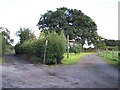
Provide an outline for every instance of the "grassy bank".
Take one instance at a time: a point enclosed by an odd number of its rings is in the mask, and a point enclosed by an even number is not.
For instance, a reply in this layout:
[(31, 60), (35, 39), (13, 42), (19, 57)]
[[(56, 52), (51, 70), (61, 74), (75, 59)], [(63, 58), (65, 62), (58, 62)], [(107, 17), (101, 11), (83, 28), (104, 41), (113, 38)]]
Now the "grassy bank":
[(0, 64), (4, 63), (3, 62), (3, 58), (1, 56), (0, 58)]
[(67, 53), (64, 54), (64, 58), (62, 62), (64, 65), (69, 65), (78, 63), (78, 61), (82, 60), (83, 57), (90, 54), (93, 54), (95, 52), (82, 52), (78, 54), (71, 53), (68, 55), (70, 55), (68, 59), (67, 58)]
[(112, 60), (104, 57), (101, 58), (111, 65), (115, 67), (120, 69), (120, 65), (119, 67), (118, 62)]
[(115, 67), (120, 69), (120, 66), (118, 64), (120, 61), (118, 58), (118, 52), (116, 51), (115, 50), (114, 54), (110, 51), (107, 52), (107, 57), (105, 53), (102, 54), (105, 54), (101, 56), (103, 59), (104, 60), (108, 63)]

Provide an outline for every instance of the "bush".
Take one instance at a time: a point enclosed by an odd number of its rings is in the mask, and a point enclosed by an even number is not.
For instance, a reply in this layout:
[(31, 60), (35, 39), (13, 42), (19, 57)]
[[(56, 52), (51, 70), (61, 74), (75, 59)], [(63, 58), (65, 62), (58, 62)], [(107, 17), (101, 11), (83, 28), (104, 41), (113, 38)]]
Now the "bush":
[(15, 54), (20, 55), (24, 53), (23, 49), (22, 48), (20, 43), (18, 43), (15, 47)]
[(75, 44), (74, 46), (70, 48), (70, 53), (76, 53), (74, 54), (79, 53), (82, 51), (82, 46), (78, 44)]
[(118, 59), (120, 62), (120, 52), (118, 52)]
[(59, 35), (57, 33), (53, 32), (49, 33), (48, 33), (47, 37), (41, 37), (37, 39), (35, 39), (37, 38), (26, 41), (22, 44), (18, 44), (15, 46), (15, 50), (16, 54), (24, 54), (28, 56), (28, 57), (32, 57), (32, 61), (35, 62), (37, 62), (42, 63), (43, 61), (45, 48), (45, 44), (46, 40), (48, 41), (46, 49), (46, 54), (45, 63), (48, 64), (56, 64), (54, 63), (60, 64), (62, 59), (63, 59), (63, 57), (66, 47), (66, 41), (65, 37), (63, 33)]
[(56, 64), (54, 63), (60, 64), (62, 59), (65, 57), (63, 56), (66, 49), (66, 39), (63, 33), (59, 35), (57, 33), (53, 32), (51, 33), (49, 33), (47, 37), (48, 43), (46, 51), (47, 51), (46, 54), (46, 59), (47, 57), (46, 62), (48, 64)]

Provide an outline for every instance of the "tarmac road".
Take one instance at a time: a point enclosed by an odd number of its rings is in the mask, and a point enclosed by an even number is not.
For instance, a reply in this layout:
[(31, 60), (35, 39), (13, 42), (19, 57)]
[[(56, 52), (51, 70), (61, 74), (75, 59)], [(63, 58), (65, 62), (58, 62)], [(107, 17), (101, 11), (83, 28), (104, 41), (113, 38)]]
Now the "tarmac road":
[(2, 69), (2, 87), (5, 88), (117, 88), (118, 86), (118, 70), (110, 65), (104, 61), (99, 57), (95, 54), (85, 56), (82, 61), (74, 65), (65, 65), (51, 66), (37, 65), (31, 64), (22, 58), (11, 54), (9, 55), (5, 55), (6, 63), (3, 64)]

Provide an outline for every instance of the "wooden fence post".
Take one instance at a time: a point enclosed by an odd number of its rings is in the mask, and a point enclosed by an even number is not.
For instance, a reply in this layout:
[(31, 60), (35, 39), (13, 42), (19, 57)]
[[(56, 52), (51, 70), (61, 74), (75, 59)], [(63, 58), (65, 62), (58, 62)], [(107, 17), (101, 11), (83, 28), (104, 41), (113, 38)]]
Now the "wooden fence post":
[(44, 53), (43, 64), (45, 64), (46, 60), (46, 52), (48, 40), (46, 40), (45, 43)]
[(100, 51), (100, 57), (101, 55), (101, 49)]
[(97, 51), (98, 53), (98, 57), (99, 55), (99, 49)]
[(107, 57), (108, 50), (106, 48), (106, 59)]
[(112, 57), (114, 60), (114, 50), (112, 50)]

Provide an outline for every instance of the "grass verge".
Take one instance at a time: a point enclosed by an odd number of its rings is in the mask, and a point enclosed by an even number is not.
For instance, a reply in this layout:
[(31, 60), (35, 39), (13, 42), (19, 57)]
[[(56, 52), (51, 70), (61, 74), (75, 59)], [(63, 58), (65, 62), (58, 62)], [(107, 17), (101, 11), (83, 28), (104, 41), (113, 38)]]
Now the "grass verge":
[(96, 52), (82, 52), (78, 54), (71, 53), (69, 54), (69, 58), (67, 60), (67, 53), (64, 54), (64, 59), (62, 60), (62, 64), (65, 65), (69, 65), (78, 63), (78, 61), (82, 60), (83, 57), (90, 54), (94, 54)]
[(4, 61), (2, 57), (0, 57), (0, 64), (3, 64), (3, 60)]
[(120, 62), (120, 60), (118, 58), (118, 52), (116, 52), (118, 51), (114, 52), (114, 57), (113, 59), (113, 55), (111, 51), (110, 51), (108, 52), (107, 53), (107, 58), (106, 55), (103, 53), (102, 57), (101, 55), (102, 59), (111, 65), (119, 69), (120, 71), (120, 65), (117, 64)]
[(116, 68), (118, 68), (120, 71), (120, 65), (119, 67), (118, 62), (111, 59), (110, 59), (103, 57), (101, 58), (108, 63)]

